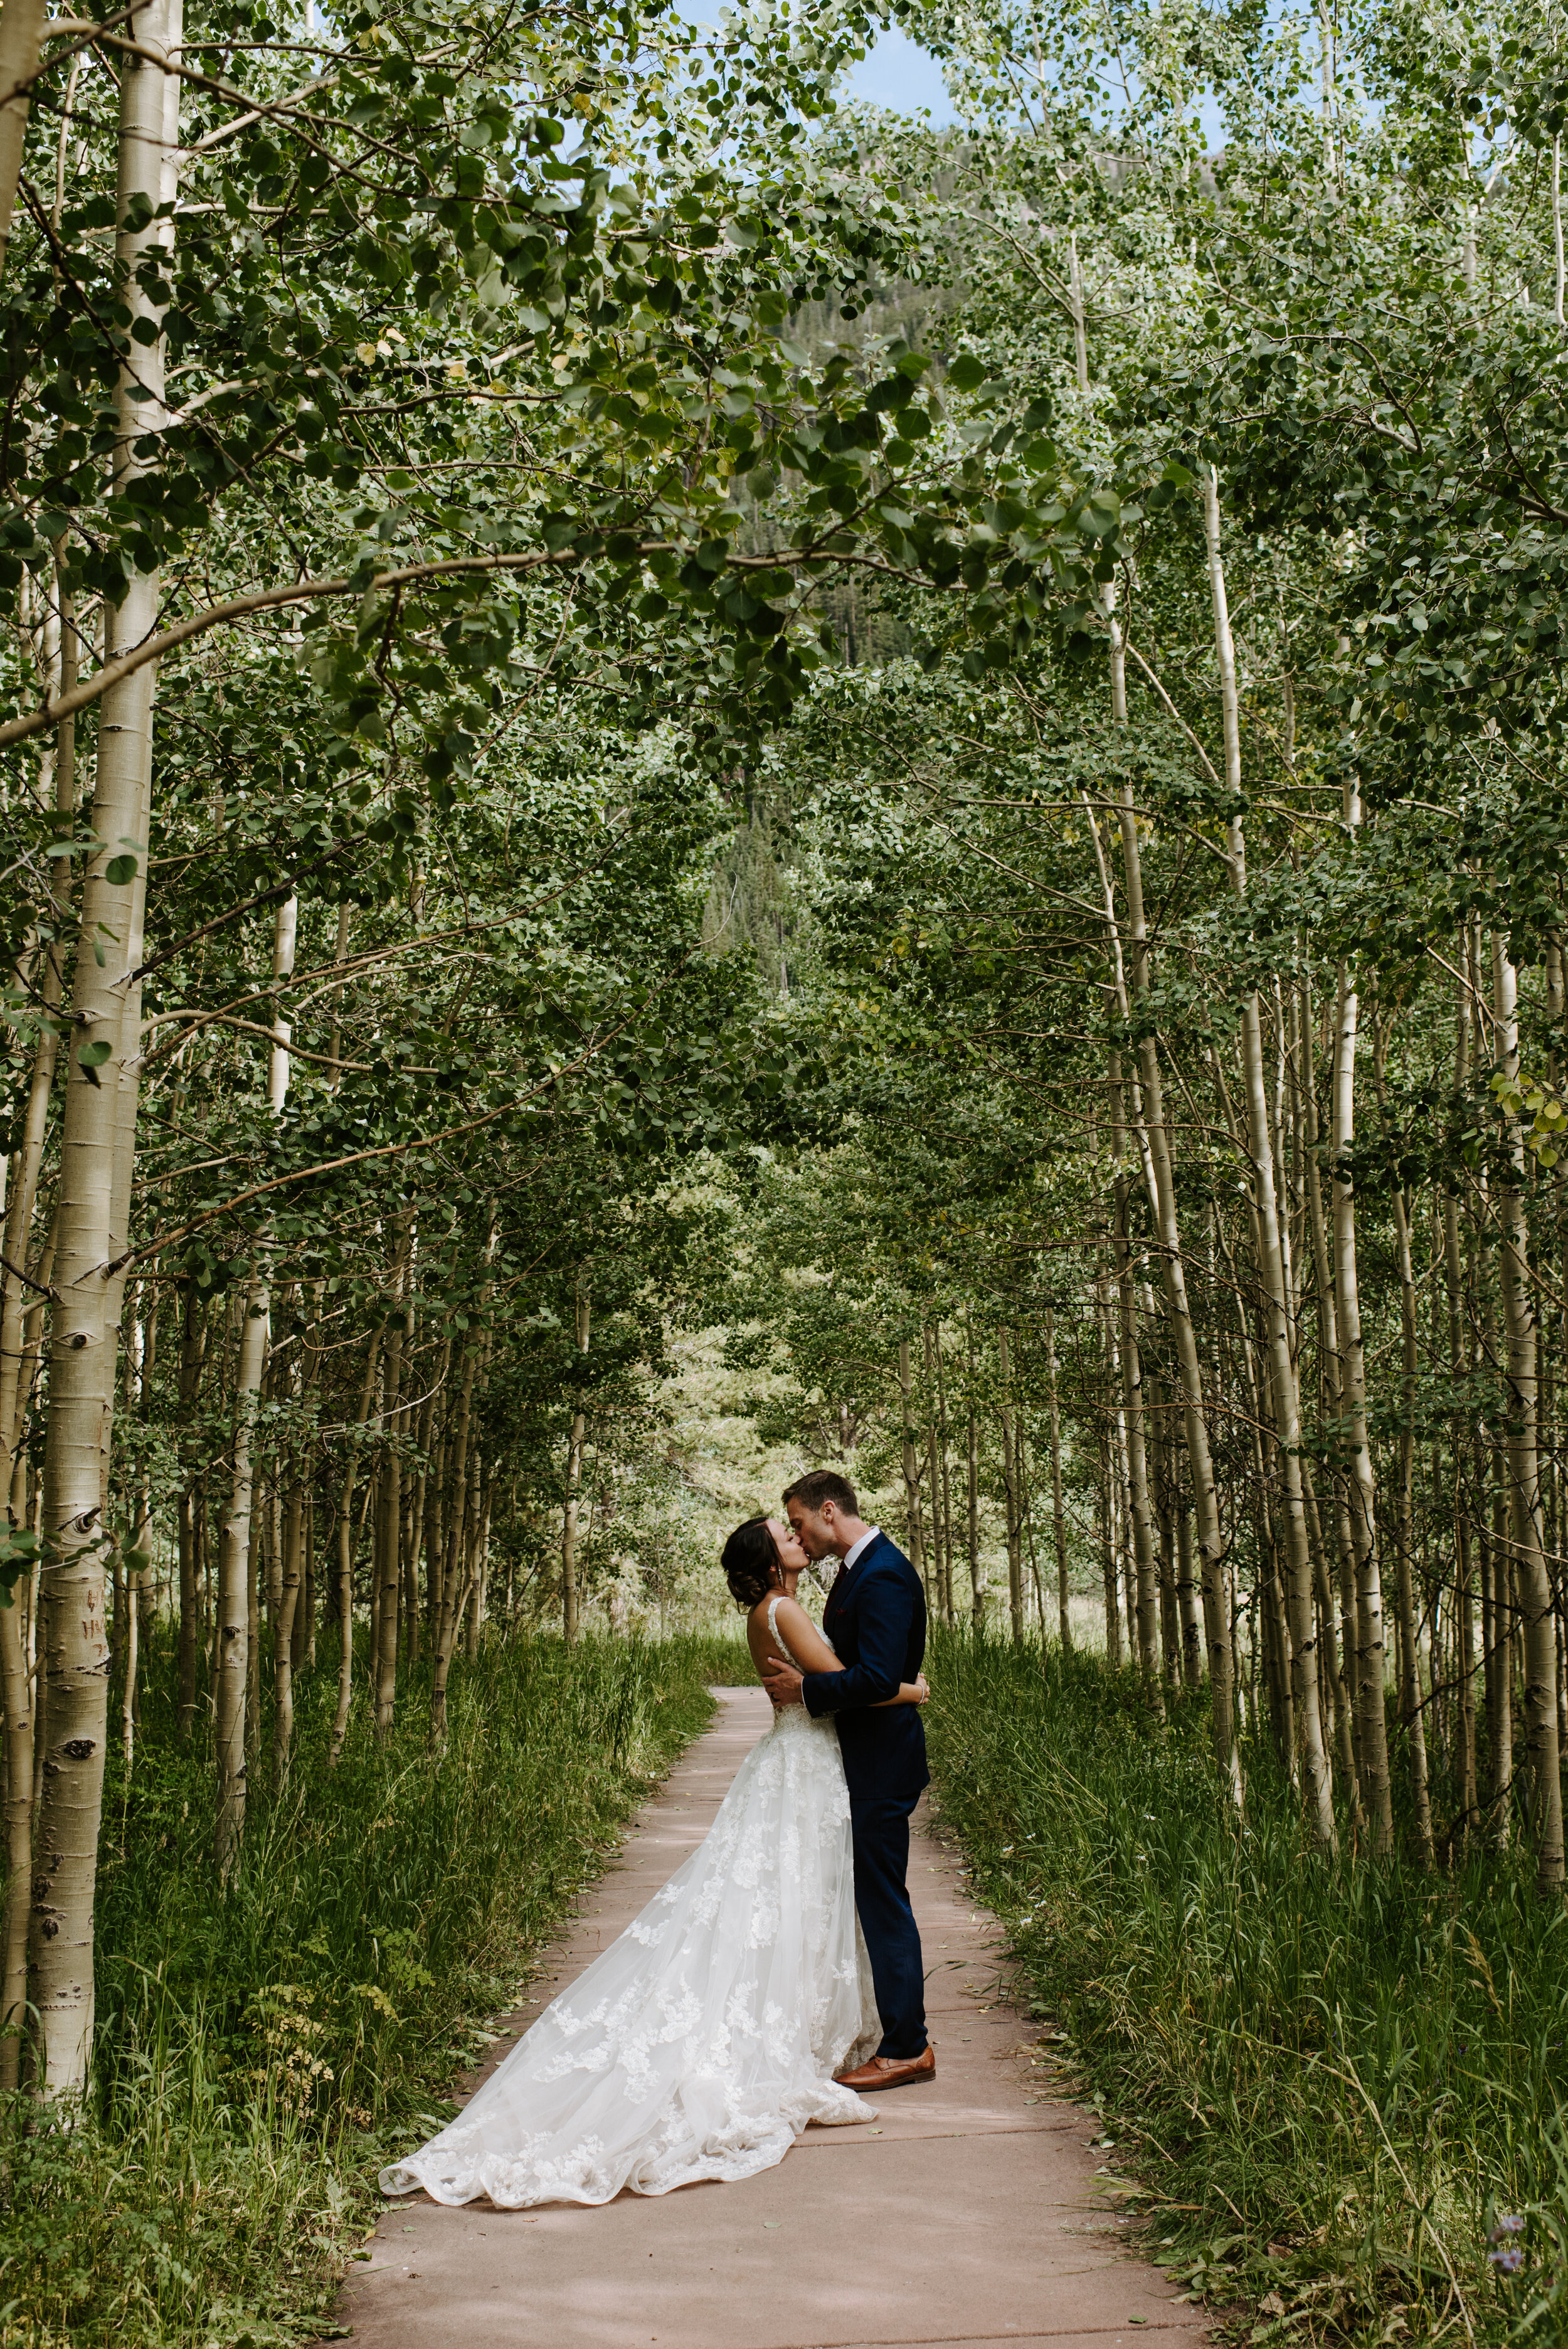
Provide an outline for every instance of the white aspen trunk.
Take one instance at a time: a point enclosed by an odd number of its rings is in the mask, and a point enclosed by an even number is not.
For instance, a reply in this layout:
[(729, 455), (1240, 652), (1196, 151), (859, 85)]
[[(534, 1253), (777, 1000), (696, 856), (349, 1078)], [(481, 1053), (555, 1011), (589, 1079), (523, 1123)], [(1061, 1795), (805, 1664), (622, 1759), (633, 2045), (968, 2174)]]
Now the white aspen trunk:
[(985, 1594), (982, 1581), (979, 1548), (979, 1422), (977, 1402), (977, 1379), (972, 1304), (965, 1304), (967, 1379), (965, 1439), (966, 1494), (966, 1544), (971, 1588), (972, 1624), (976, 1631), (983, 1628), (985, 1618)]
[[(1337, 1421), (1340, 1412), (1339, 1362), (1335, 1289), (1318, 1156), (1319, 1130), (1313, 1055), (1313, 1028), (1304, 986), (1299, 1024), (1303, 1064), (1298, 1078), (1305, 1125), (1307, 1212), (1318, 1309), (1318, 1351), (1330, 1418)], [(1341, 1762), (1346, 1776), (1353, 1826), (1358, 1830), (1363, 1826), (1362, 1782), (1357, 1753), (1352, 1661), (1357, 1646), (1355, 1556), (1344, 1477), (1331, 1470), (1340, 1619), (1337, 1716)]]
[(1001, 1394), (998, 1412), (1003, 1444), (1004, 1484), (1006, 1499), (1009, 1601), (1012, 1635), (1016, 1643), (1023, 1640), (1024, 1613), (1021, 1516), (1011, 1393), (1011, 1367), (1008, 1331), (1004, 1324), (998, 1331), (998, 1346)]
[(372, 1333), (355, 1423), (346, 1433), (345, 1466), (337, 1517), (337, 1568), (340, 1621), (340, 1650), (337, 1700), (329, 1749), (329, 1764), (336, 1764), (346, 1738), (352, 1699), (353, 1664), (353, 1565), (356, 1530), (353, 1507), (359, 1457), (358, 1438), (370, 1418), (374, 1403), (382, 1333), (379, 1328)]
[[(1200, 1355), (1189, 1304), (1175, 1186), (1163, 1107), (1163, 1080), (1157, 1039), (1150, 1031), (1138, 1041), (1142, 1100), (1166, 1304), (1181, 1388), (1209, 1653), (1212, 1739), (1216, 1758), (1231, 1798), (1239, 1806), (1243, 1795), (1234, 1735), (1234, 1672), (1232, 1629), (1223, 1573), (1224, 1543), (1205, 1414)], [(1131, 994), (1145, 1017), (1150, 988), (1148, 939), (1136, 816), (1130, 784), (1123, 784), (1119, 794)]]
[[(934, 1340), (938, 1409), (937, 1424), (941, 1496), (941, 1583), (944, 1623), (951, 1629), (956, 1621), (953, 1583), (953, 1530), (949, 1464), (949, 1429), (945, 1392), (945, 1377), (940, 1319), (934, 1328)], [(935, 1507), (935, 1489), (934, 1485), (934, 1512)]]
[(898, 1360), (901, 1409), (901, 1463), (905, 1489), (910, 1562), (930, 1595), (922, 1518), (919, 1454), (914, 1436), (912, 1411), (913, 1381), (910, 1340), (906, 1338), (900, 1341)]
[[(1525, 1723), (1538, 1883), (1542, 1891), (1561, 1889), (1565, 1873), (1556, 1697), (1557, 1651), (1552, 1587), (1544, 1552), (1539, 1440), (1539, 1340), (1529, 1271), (1523, 1136), (1518, 1117), (1510, 1112), (1508, 1126), (1508, 1175), (1499, 1185), (1500, 1286), (1505, 1329), (1509, 1395), (1508, 1447), (1513, 1581), (1523, 1631)], [(1498, 1073), (1514, 1085), (1519, 1071), (1517, 977), (1502, 934), (1493, 934), (1494, 1049)]]
[[(388, 1443), (378, 1464), (373, 1519), (373, 1556), (378, 1597), (374, 1643), (373, 1732), (377, 1744), (384, 1744), (390, 1735), (395, 1715), (401, 1585), (400, 1544), (401, 1516), (401, 1465), (396, 1448)], [(388, 1437), (394, 1436), (400, 1406), (405, 1336), (400, 1299), (387, 1334), (383, 1357), (382, 1427)]]
[[(108, 1714), (108, 1644), (105, 1619), (104, 1489), (114, 1406), (114, 1199), (121, 1071), (110, 1058), (123, 1043), (145, 881), (153, 670), (145, 666), (101, 697), (92, 827), (99, 844), (87, 864), (72, 989), (72, 1035), (62, 1114), (55, 1250), (58, 1304), (52, 1323), (42, 1526), (54, 1557), (40, 1598), (42, 1793), (36, 1841), (30, 1947), (32, 1997), (43, 2045), (37, 2080), (46, 2098), (79, 2093), (86, 2080), (93, 2028), (93, 1909)], [(138, 224), (163, 201), (169, 104), (161, 66), (126, 56), (120, 65), (117, 260), (132, 323), (148, 320), (152, 342), (129, 341), (117, 393), (115, 480), (120, 493), (157, 464), (134, 450), (163, 424), (161, 316), (135, 280), (138, 265), (162, 254), (161, 227)], [(160, 579), (139, 574), (106, 622), (105, 660), (111, 660), (157, 626)], [(158, 0), (131, 24), (144, 48), (167, 53), (180, 36), (170, 0)], [(135, 854), (132, 874), (116, 860)]]
[(0, 1695), (5, 1719), (6, 1887), (4, 1922), (3, 1968), (0, 1978), (0, 2093), (17, 2088), (27, 1989), (27, 1927), (32, 1857), (35, 1716), (22, 1589), (15, 1590), (10, 1605), (0, 1609)]
[[(275, 1588), (273, 1611), (274, 1700), (273, 1768), (275, 1782), (281, 1785), (287, 1773), (294, 1723), (292, 1639), (300, 1588), (303, 1495), (296, 1482), (288, 1492), (282, 1537), (275, 1542)], [(292, 1025), (281, 1014), (279, 988), (293, 976), (297, 938), (298, 900), (293, 894), (275, 911), (273, 960), (273, 999), (268, 1075), (268, 1103), (274, 1120), (283, 1118), (290, 1081)]]
[[(184, 1483), (176, 1504), (179, 1566), (179, 1606), (177, 1662), (177, 1733), (181, 1744), (190, 1741), (195, 1722), (198, 1639), (198, 1545), (201, 1527), (199, 1480), (193, 1474)], [(183, 1301), (181, 1347), (178, 1394), (182, 1426), (190, 1425), (199, 1390), (208, 1322), (194, 1279), (187, 1277)]]
[(382, 1426), (387, 1441), (378, 1466), (375, 1488), (373, 1549), (376, 1597), (373, 1638), (373, 1736), (379, 1746), (389, 1738), (395, 1718), (401, 1589), (402, 1493), (401, 1458), (397, 1440), (402, 1428), (405, 1358), (411, 1330), (412, 1268), (414, 1232), (413, 1209), (406, 1207), (398, 1216), (392, 1278), (392, 1307), (384, 1340)]
[[(1476, 1657), (1474, 1615), (1474, 1560), (1469, 1497), (1463, 1488), (1463, 1464), (1468, 1437), (1461, 1414), (1456, 1413), (1451, 1435), (1455, 1470), (1453, 1517), (1456, 1543), (1457, 1631), (1460, 1713), (1461, 1795), (1466, 1837), (1475, 1830), (1480, 1819), (1477, 1755)], [(1470, 1365), (1462, 1322), (1462, 1282), (1457, 1202), (1449, 1195), (1442, 1201), (1443, 1247), (1448, 1299), (1449, 1371), (1456, 1392)], [(1468, 1026), (1461, 1002), (1456, 1058), (1456, 1092), (1462, 1090), (1466, 1076)]]
[(1053, 1519), (1053, 1538), (1057, 1580), (1058, 1634), (1064, 1651), (1072, 1648), (1069, 1611), (1069, 1585), (1060, 1440), (1057, 1369), (1054, 1338), (1054, 1309), (1047, 1307), (1045, 1327), (1048, 1378), (1047, 1400)]
[[(57, 1057), (58, 1031), (51, 1018), (62, 997), (64, 946), (60, 935), (70, 915), (67, 887), (56, 885), (48, 909), (49, 926), (57, 934), (44, 945), (34, 980), (46, 1017), (39, 1029), (20, 1132), (10, 1157), (0, 1281), (0, 1495), (9, 1494), (23, 1418), (23, 1329), (33, 1293), (18, 1276), (26, 1269)], [(76, 680), (76, 638), (74, 611), (59, 583), (57, 569), (53, 662), (46, 675), (47, 687), (63, 690)], [(53, 769), (55, 813), (69, 818), (74, 815), (76, 797), (74, 719), (59, 728)], [(51, 861), (51, 875), (60, 867)]]
[(6, 0), (0, 16), (0, 273), (4, 270), (21, 171), (29, 104), (28, 86), (40, 60), (46, 18), (44, 0)]
[(1110, 1102), (1116, 1169), (1113, 1197), (1113, 1251), (1118, 1286), (1120, 1385), (1135, 1590), (1132, 1630), (1146, 1696), (1155, 1718), (1163, 1721), (1165, 1711), (1160, 1671), (1158, 1618), (1158, 1578), (1149, 1478), (1142, 1363), (1136, 1325), (1134, 1283), (1129, 1237), (1130, 1178), (1124, 1167), (1126, 1139), (1120, 1054), (1111, 1053)]
[[(1357, 1588), (1355, 1694), (1363, 1798), (1374, 1850), (1386, 1853), (1393, 1840), (1392, 1802), (1387, 1754), (1385, 1682), (1386, 1634), (1376, 1534), (1375, 1491), (1367, 1414), (1366, 1375), (1358, 1280), (1354, 1189), (1342, 1172), (1355, 1131), (1355, 1071), (1358, 1026), (1358, 999), (1350, 968), (1345, 964), (1339, 978), (1333, 1085), (1332, 1185), (1339, 1398), (1350, 1456), (1346, 1480)], [(1354, 831), (1360, 823), (1359, 793), (1353, 783), (1346, 792), (1346, 823)]]
[[(568, 1647), (574, 1645), (579, 1634), (579, 1602), (576, 1561), (580, 1497), (585, 1433), (585, 1413), (580, 1405), (573, 1414), (570, 1431), (562, 1544), (562, 1585), (563, 1635)], [(591, 1319), (591, 1299), (586, 1287), (580, 1281), (577, 1292), (575, 1337), (579, 1354), (587, 1356)]]
[[(1416, 1286), (1408, 1204), (1402, 1189), (1395, 1189), (1391, 1204), (1396, 1242), (1395, 1257), (1401, 1310), (1401, 1410), (1394, 1518), (1397, 1579), (1396, 1601), (1399, 1654), (1400, 1717), (1408, 1749), (1415, 1839), (1419, 1864), (1429, 1869), (1435, 1862), (1414, 1575), (1414, 1475), (1416, 1393), (1419, 1365)], [(1374, 999), (1374, 1077), (1380, 1112), (1387, 1105), (1385, 1075), (1386, 1033)]]
[[(1336, 1843), (1331, 1777), (1323, 1735), (1319, 1702), (1313, 1565), (1301, 1474), (1301, 1420), (1289, 1283), (1283, 1247), (1258, 994), (1254, 988), (1243, 1000), (1241, 1038), (1258, 1250), (1265, 1304), (1272, 1412), (1278, 1446), (1286, 1567), (1285, 1599), (1289, 1630), (1292, 1711), (1302, 1765), (1304, 1803), (1313, 1833), (1320, 1847), (1332, 1851)], [(1222, 701), (1226, 787), (1235, 802), (1242, 794), (1242, 772), (1238, 689), (1222, 559), (1217, 474), (1211, 465), (1204, 476), (1207, 552)], [(1247, 884), (1243, 827), (1239, 811), (1228, 819), (1230, 871), (1233, 893), (1244, 898)]]
[(227, 1877), (243, 1829), (247, 1794), (247, 1702), (253, 1666), (251, 1652), (254, 1578), (253, 1547), (254, 1428), (266, 1359), (269, 1302), (264, 1271), (259, 1266), (252, 1277), (239, 1337), (229, 1506), (221, 1526), (217, 1601), (214, 1715), (218, 1797), (213, 1855), (221, 1877)]

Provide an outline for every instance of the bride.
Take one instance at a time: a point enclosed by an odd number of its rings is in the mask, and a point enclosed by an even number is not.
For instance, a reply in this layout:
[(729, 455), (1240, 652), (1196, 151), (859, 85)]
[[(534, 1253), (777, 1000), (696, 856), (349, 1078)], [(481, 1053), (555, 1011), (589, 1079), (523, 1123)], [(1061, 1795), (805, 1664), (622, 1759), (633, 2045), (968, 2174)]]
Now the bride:
[[(656, 2195), (700, 2179), (738, 2180), (778, 2164), (810, 2122), (837, 2124), (871, 2117), (872, 2108), (831, 2075), (875, 2049), (880, 2032), (868, 1961), (855, 1917), (849, 1800), (834, 1722), (789, 1705), (742, 1763), (705, 1841), (614, 1944), (548, 2007), (451, 2125), (379, 2177), (387, 2195), (424, 2191), (449, 2206), (482, 2198), (510, 2209), (550, 2201), (606, 2203), (624, 2189)], [(807, 1671), (839, 1670), (837, 1656), (793, 1595), (809, 1558), (787, 1521), (757, 1517), (736, 1529), (722, 1555), (730, 1591), (748, 1610), (747, 1639), (758, 1669), (777, 1656)], [(923, 1677), (886, 1702), (919, 1704), (927, 1693)]]

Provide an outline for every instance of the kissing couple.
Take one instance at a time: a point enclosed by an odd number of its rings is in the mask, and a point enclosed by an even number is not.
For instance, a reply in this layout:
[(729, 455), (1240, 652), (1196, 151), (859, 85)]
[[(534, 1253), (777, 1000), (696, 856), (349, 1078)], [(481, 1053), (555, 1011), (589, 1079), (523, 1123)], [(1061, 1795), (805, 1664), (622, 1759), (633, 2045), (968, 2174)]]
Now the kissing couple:
[[(935, 2057), (925, 2031), (922, 1949), (906, 1887), (910, 1816), (928, 1779), (922, 1721), (926, 1610), (921, 1581), (892, 1539), (861, 1519), (853, 1486), (835, 1471), (812, 1470), (787, 1489), (785, 1519), (755, 1517), (729, 1536), (721, 1559), (732, 1596), (746, 1610), (749, 1652), (775, 1708), (772, 1727), (743, 1761), (705, 1840), (629, 1927), (542, 2013), (451, 2125), (380, 2175), (383, 2192), (517, 2208), (552, 2201), (603, 2204), (624, 2189), (654, 2196), (701, 2179), (738, 2180), (778, 2164), (810, 2123), (839, 2125), (872, 2116), (865, 2095), (934, 2079)], [(839, 1561), (819, 1631), (794, 1595), (802, 1571), (830, 1556)]]

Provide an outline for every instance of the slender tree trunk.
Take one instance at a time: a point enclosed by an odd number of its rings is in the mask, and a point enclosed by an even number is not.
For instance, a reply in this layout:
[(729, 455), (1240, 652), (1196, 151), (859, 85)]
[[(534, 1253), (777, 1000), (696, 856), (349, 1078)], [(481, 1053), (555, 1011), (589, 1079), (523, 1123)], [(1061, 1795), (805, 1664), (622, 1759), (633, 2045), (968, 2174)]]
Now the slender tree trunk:
[(0, 273), (4, 270), (21, 171), (29, 104), (29, 84), (41, 57), (46, 19), (45, 0), (5, 0), (0, 14)]
[(940, 1320), (934, 1330), (938, 1402), (938, 1431), (943, 1529), (942, 1589), (944, 1621), (951, 1628), (955, 1622), (953, 1580), (953, 1528), (949, 1472), (948, 1422), (945, 1392), (944, 1368)]
[[(43, 2050), (38, 2080), (46, 2097), (80, 2092), (86, 2081), (94, 2023), (93, 1909), (108, 1715), (109, 1655), (105, 1619), (104, 1479), (113, 1420), (115, 1290), (123, 1274), (112, 1260), (120, 1068), (110, 1061), (122, 1041), (144, 897), (153, 671), (146, 666), (101, 697), (92, 830), (100, 844), (87, 863), (71, 996), (72, 1035), (61, 1127), (55, 1282), (60, 1300), (52, 1319), (43, 1523), (54, 1557), (40, 1599), (42, 1783), (32, 1880), (31, 1980)], [(150, 342), (133, 342), (118, 387), (114, 472), (119, 495), (157, 465), (133, 453), (163, 422), (161, 322), (137, 282), (136, 270), (164, 241), (154, 216), (162, 199), (166, 140), (165, 72), (153, 58), (178, 41), (177, 0), (161, 0), (132, 21), (146, 56), (120, 61), (118, 256), (132, 326), (145, 322)], [(135, 576), (107, 626), (106, 661), (156, 627), (160, 590), (157, 574)], [(126, 842), (134, 843), (135, 875), (121, 877)]]
[(1069, 1584), (1060, 1439), (1057, 1371), (1054, 1332), (1054, 1309), (1047, 1308), (1045, 1328), (1048, 1381), (1048, 1414), (1054, 1545), (1057, 1570), (1058, 1631), (1063, 1651), (1069, 1651), (1073, 1645), (1069, 1612)]
[(981, 1572), (979, 1547), (979, 1426), (976, 1389), (976, 1363), (972, 1305), (965, 1304), (967, 1378), (965, 1437), (967, 1558), (972, 1593), (972, 1622), (976, 1632), (984, 1627), (985, 1598)]
[(904, 1337), (899, 1345), (899, 1373), (901, 1417), (901, 1463), (905, 1490), (907, 1533), (911, 1563), (930, 1595), (929, 1577), (926, 1565), (922, 1521), (919, 1454), (915, 1441), (912, 1408), (913, 1378), (910, 1341)]
[[(562, 1545), (562, 1584), (564, 1639), (570, 1648), (579, 1637), (579, 1596), (577, 1568), (577, 1538), (586, 1419), (581, 1401), (573, 1416), (569, 1443)], [(575, 1336), (579, 1356), (586, 1358), (590, 1340), (591, 1302), (588, 1288), (580, 1278), (576, 1299)]]
[(291, 1478), (283, 1510), (279, 1606), (273, 1626), (274, 1716), (273, 1730), (273, 1772), (275, 1783), (281, 1785), (288, 1775), (294, 1728), (294, 1673), (293, 1632), (302, 1589), (304, 1536), (304, 1493), (296, 1475)]
[(1010, 1351), (1008, 1333), (1005, 1324), (998, 1332), (998, 1353), (1001, 1393), (998, 1414), (1002, 1441), (1006, 1510), (1009, 1599), (1012, 1634), (1015, 1642), (1022, 1642), (1024, 1625), (1024, 1604), (1021, 1516), (1012, 1400)]
[[(1365, 1361), (1357, 1268), (1356, 1202), (1346, 1165), (1354, 1143), (1355, 1065), (1358, 1030), (1358, 998), (1349, 965), (1340, 972), (1335, 1060), (1332, 1150), (1336, 1327), (1341, 1419), (1350, 1456), (1346, 1475), (1357, 1588), (1356, 1698), (1363, 1798), (1373, 1849), (1383, 1853), (1392, 1846), (1393, 1820), (1387, 1737), (1383, 1603), (1376, 1537), (1375, 1490), (1367, 1412)], [(1360, 827), (1359, 794), (1352, 783), (1346, 789), (1346, 822), (1352, 833)]]
[(254, 1577), (253, 1554), (253, 1433), (266, 1354), (268, 1330), (268, 1300), (264, 1277), (258, 1268), (250, 1285), (239, 1341), (230, 1500), (220, 1535), (215, 1707), (215, 1733), (218, 1783), (215, 1857), (221, 1874), (227, 1874), (242, 1832), (247, 1792), (247, 1696), (251, 1674)]
[[(177, 1503), (177, 1530), (179, 1569), (179, 1609), (177, 1640), (177, 1734), (181, 1744), (188, 1744), (194, 1731), (199, 1630), (198, 1553), (199, 1479), (194, 1473), (183, 1481)], [(205, 1345), (207, 1313), (194, 1278), (187, 1278), (183, 1285), (181, 1340), (178, 1391), (181, 1429), (188, 1429), (195, 1411)]]
[(0, 1612), (0, 1702), (4, 1702), (5, 1784), (6, 1876), (0, 1966), (0, 2094), (18, 2087), (27, 1993), (27, 1937), (32, 1856), (35, 1721), (32, 1678), (26, 1638), (26, 1612), (18, 1592)]
[(378, 1746), (390, 1737), (395, 1714), (401, 1586), (402, 1485), (400, 1447), (403, 1383), (406, 1350), (412, 1320), (411, 1267), (413, 1245), (413, 1211), (407, 1207), (400, 1215), (393, 1275), (393, 1299), (383, 1346), (383, 1428), (387, 1438), (377, 1470), (375, 1550), (377, 1602), (374, 1640), (373, 1735)]
[[(1332, 1850), (1336, 1838), (1331, 1782), (1319, 1712), (1313, 1569), (1301, 1474), (1301, 1423), (1290, 1294), (1284, 1251), (1263, 1044), (1260, 999), (1255, 988), (1243, 999), (1241, 1040), (1257, 1246), (1264, 1303), (1272, 1419), (1277, 1441), (1279, 1495), (1284, 1534), (1285, 1608), (1290, 1634), (1292, 1708), (1303, 1773), (1303, 1796), (1309, 1822), (1319, 1847)], [(1242, 792), (1240, 726), (1234, 657), (1222, 562), (1217, 474), (1211, 464), (1204, 477), (1208, 562), (1222, 710), (1226, 787), (1235, 811)], [(1233, 811), (1228, 824), (1231, 882), (1238, 899), (1246, 895), (1245, 847), (1241, 814)]]
[[(1524, 1712), (1538, 1883), (1543, 1891), (1559, 1889), (1565, 1875), (1556, 1698), (1558, 1665), (1553, 1594), (1544, 1554), (1538, 1418), (1538, 1331), (1528, 1264), (1524, 1148), (1518, 1116), (1508, 1112), (1508, 1173), (1499, 1185), (1500, 1286), (1506, 1339), (1509, 1406), (1507, 1455), (1510, 1482), (1512, 1579), (1517, 1591), (1524, 1649)], [(1518, 1082), (1519, 1055), (1516, 974), (1503, 936), (1493, 935), (1494, 1035), (1498, 1073), (1511, 1087)]]
[(1147, 1699), (1154, 1717), (1162, 1722), (1165, 1713), (1159, 1662), (1157, 1570), (1149, 1484), (1143, 1375), (1135, 1310), (1134, 1282), (1129, 1236), (1130, 1177), (1121, 1171), (1127, 1153), (1119, 1052), (1111, 1052), (1110, 1097), (1114, 1156), (1118, 1169), (1114, 1183), (1113, 1249), (1118, 1288), (1120, 1382), (1135, 1596), (1131, 1630)]
[(930, 1568), (938, 1619), (951, 1629), (950, 1583), (944, 1580), (943, 1568), (941, 1496), (937, 1415), (930, 1409), (934, 1392), (932, 1329), (923, 1315), (922, 1327), (926, 1427), (927, 1471), (931, 1502)]
[(345, 1464), (337, 1513), (337, 1575), (340, 1647), (337, 1700), (328, 1760), (335, 1765), (345, 1743), (352, 1701), (353, 1651), (353, 1569), (356, 1530), (353, 1506), (358, 1467), (360, 1438), (372, 1415), (383, 1330), (377, 1327), (370, 1340), (355, 1423), (346, 1433)]
[[(1211, 1688), (1212, 1732), (1215, 1755), (1232, 1801), (1240, 1806), (1243, 1784), (1234, 1736), (1234, 1672), (1233, 1642), (1223, 1576), (1224, 1544), (1204, 1407), (1202, 1369), (1188, 1296), (1176, 1194), (1164, 1111), (1163, 1079), (1157, 1040), (1150, 1030), (1139, 1040), (1143, 1109), (1154, 1187), (1153, 1206), (1161, 1253), (1167, 1311), (1181, 1392), (1197, 1548), (1202, 1583)], [(1130, 955), (1129, 976), (1133, 998), (1147, 1019), (1150, 981), (1137, 820), (1130, 786), (1123, 784), (1119, 796)]]

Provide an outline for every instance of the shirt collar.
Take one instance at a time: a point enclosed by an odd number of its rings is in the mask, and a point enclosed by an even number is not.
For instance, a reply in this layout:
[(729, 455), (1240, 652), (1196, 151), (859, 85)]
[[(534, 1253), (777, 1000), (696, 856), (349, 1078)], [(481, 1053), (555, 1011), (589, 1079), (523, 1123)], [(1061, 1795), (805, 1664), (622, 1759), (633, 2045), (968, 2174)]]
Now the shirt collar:
[(873, 1526), (851, 1547), (844, 1558), (843, 1569), (846, 1574), (851, 1571), (862, 1555), (881, 1536), (881, 1526)]

